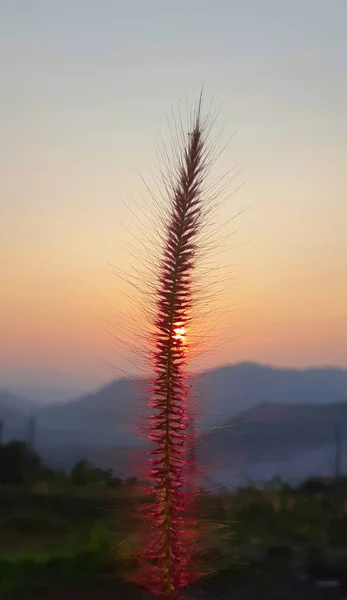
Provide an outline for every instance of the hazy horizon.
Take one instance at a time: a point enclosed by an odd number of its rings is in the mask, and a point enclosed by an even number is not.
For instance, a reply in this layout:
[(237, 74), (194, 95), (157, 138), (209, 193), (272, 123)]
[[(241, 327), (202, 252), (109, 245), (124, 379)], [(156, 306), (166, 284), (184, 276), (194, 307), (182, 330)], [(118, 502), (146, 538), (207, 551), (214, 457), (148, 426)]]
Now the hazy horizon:
[[(63, 381), (60, 385), (49, 386), (38, 383), (36, 384), (9, 384), (7, 388), (4, 386), (0, 386), (0, 392), (9, 392), (18, 397), (38, 405), (45, 405), (75, 400), (84, 395), (98, 391), (112, 382), (118, 380), (131, 379), (132, 376), (120, 375), (96, 383), (88, 385), (82, 383), (78, 384), (77, 381), (74, 386), (64, 386)], [(289, 373), (293, 371), (306, 372), (319, 370), (336, 371), (342, 370), (347, 372), (347, 368), (331, 365), (293, 367), (288, 366), (282, 367), (278, 367), (268, 364), (257, 363), (250, 361), (242, 361), (235, 363), (222, 363), (214, 367), (203, 369), (202, 372), (206, 372), (215, 369), (225, 369), (231, 367), (238, 367), (242, 365), (250, 365), (262, 368), (288, 372)]]
[(215, 105), (222, 104), (222, 121), (226, 122), (228, 135), (237, 130), (222, 160), (222, 168), (241, 163), (246, 184), (231, 200), (221, 216), (227, 218), (250, 206), (235, 223), (238, 240), (228, 255), (230, 262), (238, 264), (241, 275), (234, 295), (238, 307), (224, 322), (231, 332), (228, 344), (215, 351), (209, 365), (250, 361), (282, 367), (347, 366), (347, 205), (346, 198), (347, 112), (347, 4), (342, 0), (307, 0), (285, 3), (264, 0), (260, 9), (257, 0), (177, 3), (169, 6), (155, 0), (124, 4), (108, 1), (45, 2), (19, 0), (0, 4), (0, 60), (3, 92), (0, 97), (0, 191), (2, 199), (2, 309), (0, 313), (0, 388), (18, 387), (65, 390), (90, 389), (121, 375), (128, 368), (116, 345), (110, 344), (104, 322), (108, 304), (118, 310), (113, 278), (102, 260), (120, 264), (125, 258), (113, 241), (121, 234), (120, 220), (132, 229), (122, 203), (141, 186), (135, 168), (146, 175), (155, 166), (156, 134), (163, 129), (172, 105), (187, 96), (193, 104), (203, 82), (207, 101), (215, 93)]

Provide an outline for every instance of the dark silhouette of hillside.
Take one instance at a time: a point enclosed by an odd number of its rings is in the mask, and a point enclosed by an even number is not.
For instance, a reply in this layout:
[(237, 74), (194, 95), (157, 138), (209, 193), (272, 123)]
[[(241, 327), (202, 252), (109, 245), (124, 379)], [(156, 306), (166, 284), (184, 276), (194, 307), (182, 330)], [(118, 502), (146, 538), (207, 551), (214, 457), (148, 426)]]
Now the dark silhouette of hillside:
[(9, 439), (18, 438), (22, 439), (26, 431), (28, 418), (36, 409), (35, 405), (25, 399), (16, 396), (4, 390), (0, 390), (0, 419), (2, 426), (2, 439)]
[[(273, 473), (278, 468), (291, 473), (301, 469), (300, 463), (306, 466), (302, 478), (313, 468), (319, 471), (323, 461), (329, 471), (334, 451), (334, 426), (339, 423), (342, 441), (347, 431), (347, 417), (346, 404), (340, 401), (347, 397), (347, 370), (328, 368), (298, 370), (273, 368), (250, 363), (243, 363), (207, 371), (196, 376), (196, 383), (201, 401), (198, 407), (201, 413), (200, 426), (205, 435), (201, 437), (200, 448), (204, 462), (208, 461), (214, 471), (226, 471), (221, 477), (229, 481), (231, 470), (250, 478), (253, 472)], [(120, 466), (117, 474), (124, 475), (134, 460), (134, 446), (141, 452), (143, 441), (139, 438), (136, 427), (137, 419), (146, 413), (146, 402), (143, 385), (132, 380), (122, 379), (111, 382), (100, 389), (70, 402), (37, 408), (35, 415), (37, 424), (36, 441), (37, 447), (47, 461), (68, 469), (78, 460), (86, 457), (106, 467)], [(0, 420), (4, 422), (5, 439), (11, 431), (17, 438), (26, 439), (28, 408), (24, 402), (7, 395), (4, 402), (0, 395)], [(323, 456), (331, 456), (328, 461)]]
[(335, 438), (336, 425), (338, 425), (342, 437), (347, 437), (347, 402), (341, 402), (333, 404), (319, 405), (298, 404), (292, 405), (284, 405), (277, 403), (263, 403), (230, 419), (223, 422), (204, 436), (204, 442), (216, 452), (227, 452), (238, 447), (247, 447), (248, 457), (253, 460), (272, 460), (275, 451), (278, 458), (285, 459), (297, 452), (303, 451), (333, 442)]
[[(325, 404), (334, 403), (347, 398), (347, 370), (328, 368), (299, 370), (289, 369), (278, 369), (251, 363), (242, 363), (207, 371), (198, 375), (196, 381), (200, 403), (199, 408), (203, 425), (208, 426), (234, 416), (264, 402), (287, 404)], [(41, 409), (38, 413), (38, 426), (52, 428), (61, 427), (67, 430), (90, 429), (96, 431), (100, 428), (119, 433), (125, 430), (131, 432), (139, 410), (143, 411), (146, 407), (143, 386), (135, 381), (127, 379), (120, 379), (110, 383), (99, 390), (63, 405), (56, 404)]]

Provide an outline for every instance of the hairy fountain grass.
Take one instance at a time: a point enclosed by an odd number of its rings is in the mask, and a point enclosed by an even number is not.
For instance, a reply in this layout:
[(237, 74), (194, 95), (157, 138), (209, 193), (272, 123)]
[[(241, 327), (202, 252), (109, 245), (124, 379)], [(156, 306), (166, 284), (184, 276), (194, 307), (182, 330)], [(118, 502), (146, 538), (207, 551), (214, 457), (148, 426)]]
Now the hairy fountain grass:
[[(196, 517), (197, 479), (199, 472), (196, 457), (195, 391), (189, 370), (192, 362), (209, 339), (218, 318), (218, 310), (213, 309), (220, 294), (235, 277), (235, 272), (228, 279), (220, 276), (221, 264), (208, 261), (223, 240), (224, 225), (213, 219), (221, 206), (231, 195), (227, 193), (238, 172), (234, 171), (218, 178), (215, 184), (208, 183), (211, 168), (220, 152), (219, 137), (210, 138), (215, 119), (202, 115), (202, 97), (190, 121), (188, 130), (184, 131), (181, 123), (175, 122), (171, 152), (164, 151), (161, 157), (163, 190), (159, 191), (160, 201), (153, 193), (154, 215), (146, 205), (149, 226), (145, 226), (136, 210), (132, 214), (140, 235), (140, 248), (137, 252), (127, 243), (128, 250), (143, 266), (143, 273), (136, 267), (131, 274), (125, 270), (117, 269), (120, 280), (130, 283), (129, 304), (146, 313), (147, 320), (135, 315), (130, 318), (124, 313), (120, 318), (124, 332), (123, 347), (133, 351), (135, 365), (139, 364), (144, 340), (150, 340), (144, 365), (149, 365), (149, 376), (141, 386), (147, 390), (148, 406), (146, 425), (141, 427), (150, 445), (147, 467), (144, 478), (147, 482), (148, 502), (140, 509), (141, 527), (138, 534), (140, 549), (138, 555), (140, 566), (133, 578), (152, 592), (171, 600), (178, 597), (179, 589), (191, 583), (200, 576), (200, 525)], [(122, 340), (118, 329), (116, 341)]]
[(188, 427), (189, 415), (187, 408), (188, 391), (186, 367), (189, 342), (186, 335), (192, 318), (192, 287), (191, 282), (196, 250), (196, 240), (201, 220), (200, 196), (205, 174), (205, 161), (206, 155), (199, 107), (193, 129), (189, 134), (187, 144), (177, 169), (177, 181), (172, 190), (172, 205), (157, 292), (157, 315), (155, 321), (156, 332), (153, 355), (153, 378), (150, 405), (154, 411), (150, 423), (148, 437), (154, 444), (150, 460), (150, 478), (154, 502), (150, 506), (150, 516), (154, 531), (150, 550), (151, 558), (156, 561), (155, 588), (169, 598), (174, 595), (177, 589), (189, 583), (192, 578), (194, 526), (189, 520), (190, 494), (185, 485), (187, 474)]

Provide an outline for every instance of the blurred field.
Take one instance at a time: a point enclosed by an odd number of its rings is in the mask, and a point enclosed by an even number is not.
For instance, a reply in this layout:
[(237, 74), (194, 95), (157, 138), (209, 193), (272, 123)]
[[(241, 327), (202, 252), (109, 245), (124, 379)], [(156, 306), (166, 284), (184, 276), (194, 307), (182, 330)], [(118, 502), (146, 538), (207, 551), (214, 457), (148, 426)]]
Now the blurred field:
[[(90, 485), (78, 486), (66, 482), (64, 486), (51, 485), (24, 487), (3, 487), (0, 493), (0, 592), (21, 593), (26, 597), (33, 590), (76, 590), (99, 590), (109, 586), (123, 586), (121, 582), (131, 561), (131, 550), (135, 534), (131, 518), (137, 503), (142, 501), (135, 486), (121, 485), (114, 489)], [(233, 493), (201, 494), (200, 508), (205, 536), (204, 561), (213, 572), (206, 578), (206, 586), (221, 594), (230, 587), (252, 582), (257, 585), (274, 585), (281, 580), (293, 581), (305, 576), (312, 580), (316, 578), (338, 578), (343, 584), (347, 582), (347, 507), (344, 482), (330, 486), (312, 482), (307, 483), (294, 491), (284, 485), (266, 489), (247, 488)]]
[[(139, 483), (133, 477), (123, 481), (114, 477), (111, 471), (96, 468), (86, 461), (79, 461), (69, 474), (53, 470), (42, 464), (41, 459), (20, 442), (12, 442), (0, 448), (0, 594), (19, 594), (21, 598), (39, 597), (40, 591), (49, 595), (73, 593), (77, 599), (79, 592), (101, 594), (111, 587), (116, 597), (141, 597), (142, 592), (124, 583), (136, 565), (139, 508), (144, 501)], [(282, 585), (281, 595), (293, 585), (300, 585), (299, 595), (304, 581), (311, 582), (311, 593), (317, 579), (336, 579), (344, 586), (347, 582), (347, 478), (341, 477), (331, 480), (308, 480), (294, 490), (278, 479), (260, 487), (252, 486), (231, 492), (221, 490), (211, 494), (201, 489), (197, 506), (201, 539), (201, 559), (206, 576), (203, 581), (198, 582), (194, 594), (199, 597), (207, 591), (216, 598), (244, 586), (255, 590)]]

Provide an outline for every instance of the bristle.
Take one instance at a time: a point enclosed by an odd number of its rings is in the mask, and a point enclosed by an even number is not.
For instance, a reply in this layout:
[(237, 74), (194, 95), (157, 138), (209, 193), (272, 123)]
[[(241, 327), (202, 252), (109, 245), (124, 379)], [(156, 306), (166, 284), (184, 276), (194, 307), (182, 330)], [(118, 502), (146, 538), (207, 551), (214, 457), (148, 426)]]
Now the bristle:
[[(155, 179), (155, 194), (141, 177), (150, 198), (131, 212), (134, 228), (133, 243), (126, 242), (129, 253), (137, 262), (113, 270), (122, 284), (118, 293), (128, 301), (127, 309), (119, 314), (116, 326), (117, 342), (122, 344), (130, 368), (143, 369), (143, 376), (139, 380), (139, 399), (144, 392), (148, 399), (148, 411), (139, 403), (137, 430), (152, 444), (148, 455), (136, 469), (148, 495), (148, 502), (143, 505), (143, 495), (131, 519), (134, 537), (131, 559), (126, 570), (127, 578), (147, 588), (150, 592), (172, 600), (178, 598), (179, 590), (207, 572), (205, 562), (205, 529), (201, 519), (196, 518), (199, 495), (196, 485), (207, 472), (196, 461), (195, 440), (199, 434), (197, 418), (201, 418), (202, 398), (195, 398), (197, 377), (191, 377), (204, 352), (205, 356), (210, 348), (222, 343), (225, 334), (219, 321), (223, 306), (230, 308), (230, 275), (224, 278), (225, 267), (219, 260), (219, 244), (226, 241), (219, 236), (232, 219), (220, 222), (219, 209), (230, 197), (230, 189), (238, 173), (232, 170), (228, 174), (210, 178), (216, 159), (221, 155), (220, 134), (214, 135), (215, 116), (210, 114), (203, 118), (201, 97), (196, 112), (185, 130), (179, 112), (169, 122), (171, 137), (170, 152), (161, 140), (159, 148), (159, 164), (160, 180)], [(128, 293), (124, 294), (123, 283), (128, 284)]]
[(189, 483), (189, 476), (194, 476), (194, 453), (190, 412), (188, 407), (189, 397), (187, 362), (189, 351), (189, 330), (192, 319), (192, 278), (194, 269), (198, 235), (201, 223), (201, 192), (205, 174), (206, 158), (204, 134), (201, 124), (200, 102), (193, 129), (187, 136), (186, 145), (176, 171), (177, 181), (173, 183), (170, 213), (157, 290), (154, 349), (152, 358), (153, 380), (149, 402), (152, 412), (149, 426), (148, 437), (154, 445), (150, 453), (150, 492), (154, 499), (147, 508), (150, 525), (148, 536), (146, 556), (153, 567), (146, 572), (150, 579), (146, 582), (153, 592), (162, 594), (167, 598), (175, 598), (179, 588), (188, 584), (197, 576), (194, 570), (195, 521), (192, 512), (192, 487)]

